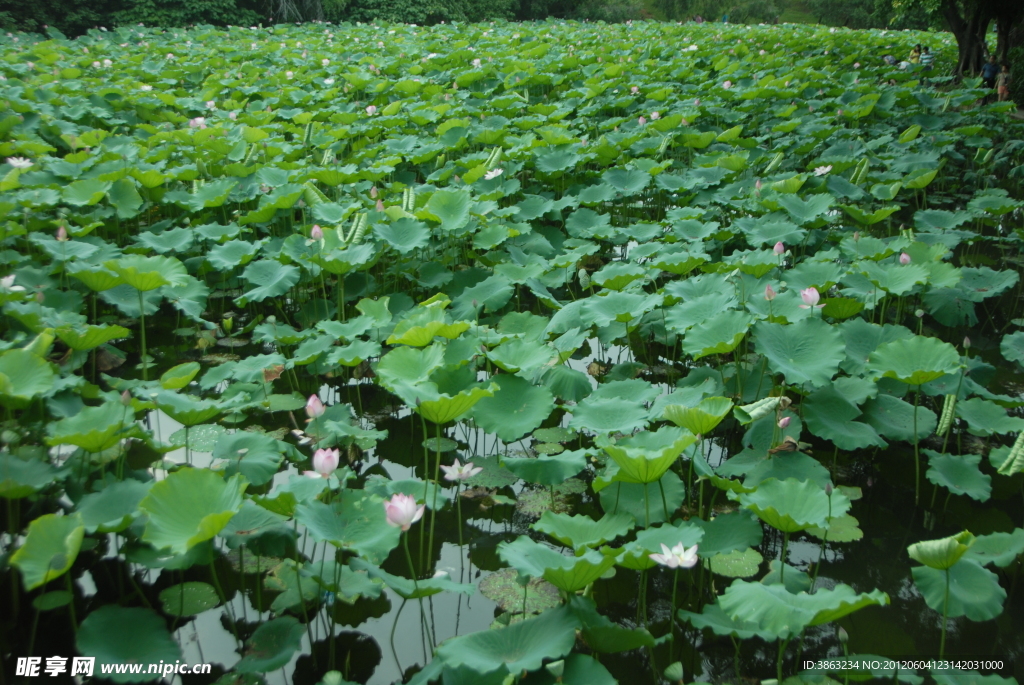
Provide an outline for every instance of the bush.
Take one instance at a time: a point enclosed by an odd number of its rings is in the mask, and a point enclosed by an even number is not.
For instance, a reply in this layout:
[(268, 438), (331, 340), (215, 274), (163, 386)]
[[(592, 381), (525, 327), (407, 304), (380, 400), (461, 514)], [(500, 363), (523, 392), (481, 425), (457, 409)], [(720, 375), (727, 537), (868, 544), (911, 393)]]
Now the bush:
[(1020, 109), (1024, 104), (1024, 45), (1015, 48), (1010, 51), (1008, 57), (1011, 78), (1009, 87), (1010, 93), (1010, 99), (1014, 101)]

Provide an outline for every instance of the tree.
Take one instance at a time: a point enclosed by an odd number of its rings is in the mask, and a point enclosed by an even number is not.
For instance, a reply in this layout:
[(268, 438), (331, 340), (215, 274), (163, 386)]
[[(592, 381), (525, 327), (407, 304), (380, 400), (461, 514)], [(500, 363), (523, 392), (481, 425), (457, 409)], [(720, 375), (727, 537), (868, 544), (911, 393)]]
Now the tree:
[(999, 62), (1005, 62), (1010, 50), (1024, 41), (1024, 30), (1020, 29), (1024, 21), (1024, 3), (1007, 0), (893, 0), (893, 7), (898, 17), (918, 8), (923, 8), (929, 13), (943, 18), (956, 38), (958, 46), (958, 61), (955, 73), (959, 76), (978, 72), (990, 53), (986, 38), (990, 26), (995, 22), (997, 34), (997, 45), (994, 54)]

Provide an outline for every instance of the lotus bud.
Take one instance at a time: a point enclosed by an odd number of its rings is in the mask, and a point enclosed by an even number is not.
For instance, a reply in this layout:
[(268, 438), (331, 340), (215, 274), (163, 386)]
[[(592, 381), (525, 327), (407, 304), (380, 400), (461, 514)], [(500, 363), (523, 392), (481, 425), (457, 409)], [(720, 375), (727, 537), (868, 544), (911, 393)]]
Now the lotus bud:
[(905, 252), (900, 254), (899, 259), (900, 264), (905, 265), (910, 264), (912, 260), (911, 259), (910, 255)]
[(70, 240), (66, 229), (62, 224), (58, 229), (56, 236), (56, 240), (63, 242)]
[(860, 235), (859, 231), (855, 231), (854, 236), (853, 234), (853, 239), (855, 242), (859, 241), (860, 237)]
[(382, 212), (383, 212), (385, 208), (383, 203), (381, 199), (377, 199), (375, 207), (377, 211)]
[(780, 241), (774, 245), (773, 250), (774, 254), (781, 255), (785, 253), (785, 245)]
[(772, 288), (770, 284), (767, 284), (765, 290), (764, 296), (766, 300), (771, 301), (775, 299), (777, 295), (776, 291)]
[(830, 497), (831, 497), (832, 494), (834, 490), (833, 486), (831, 482), (827, 482), (825, 487), (824, 490), (826, 495)]
[(755, 188), (758, 192), (761, 190), (762, 186), (762, 181), (758, 178), (755, 182)]
[(842, 644), (846, 644), (848, 642), (849, 638), (848, 632), (844, 628), (840, 626), (838, 629), (838, 638)]
[(323, 229), (318, 225), (313, 225), (310, 234), (311, 238), (318, 241), (324, 239)]
[(130, 407), (132, 403), (132, 397), (130, 392), (126, 388), (121, 394), (120, 399), (120, 403), (125, 407)]
[(646, 125), (647, 121), (646, 117), (640, 116), (638, 119), (638, 123), (641, 127), (642, 126)]
[(784, 429), (788, 427), (792, 417), (786, 416), (781, 418), (778, 422), (778, 426), (780, 429)]
[(665, 669), (664, 674), (669, 681), (678, 682), (682, 681), (683, 677), (683, 665), (678, 661), (671, 664)]
[(305, 409), (307, 416), (312, 419), (318, 418), (323, 415), (326, 409), (317, 394), (312, 394), (309, 398), (306, 404)]
[(924, 314), (925, 314), (924, 310), (920, 309), (916, 309), (914, 313), (915, 317), (919, 318), (923, 318)]
[(963, 346), (965, 350), (970, 349), (971, 345), (971, 343), (970, 338), (965, 336), (965, 337), (963, 341)]
[(376, 186), (375, 185), (371, 187), (370, 191), (370, 195), (371, 199), (377, 199), (378, 195), (378, 191)]

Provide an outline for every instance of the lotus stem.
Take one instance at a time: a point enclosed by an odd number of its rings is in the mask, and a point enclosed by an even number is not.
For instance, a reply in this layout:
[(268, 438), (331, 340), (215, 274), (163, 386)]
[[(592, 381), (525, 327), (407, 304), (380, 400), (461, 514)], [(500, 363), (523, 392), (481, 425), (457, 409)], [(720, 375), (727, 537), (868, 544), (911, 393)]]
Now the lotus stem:
[[(75, 597), (71, 580), (70, 573), (65, 573), (65, 581), (67, 590), (71, 597), (68, 603), (69, 616), (73, 634), (77, 635), (78, 624), (74, 604)], [(947, 596), (948, 594), (948, 570), (947, 572)]]
[(403, 670), (400, 664), (396, 648), (394, 642), (394, 638), (398, 622), (403, 609), (408, 600), (403, 598), (403, 600), (396, 614), (390, 633), (390, 637), (389, 641), (396, 664), (400, 673)]
[(734, 651), (733, 662), (735, 674), (737, 679), (741, 679), (740, 660), (740, 651), (741, 643), (739, 642), (734, 634), (729, 634), (734, 647)]
[(668, 522), (671, 520), (670, 512), (668, 507), (663, 485), (661, 479), (659, 479), (658, 482), (664, 513), (665, 521)]
[(433, 560), (433, 545), (436, 516), (436, 504), (440, 469), (441, 449), (441, 425), (436, 423), (435, 464), (433, 479), (434, 488), (430, 510), (430, 525), (427, 564), (432, 564)]
[(140, 335), (142, 359), (143, 380), (148, 382), (148, 363), (146, 337), (146, 328), (144, 306), (144, 298), (141, 290), (137, 290), (140, 309)]
[(670, 646), (670, 663), (672, 662), (675, 652), (675, 646), (676, 604), (678, 577), (679, 571), (677, 567), (673, 571), (673, 580), (671, 601), (670, 622), (670, 632), (672, 639)]
[(789, 532), (784, 532), (784, 538), (781, 556), (780, 575), (780, 581), (784, 582), (784, 573), (786, 565), (787, 554), (789, 537)]
[(919, 401), (920, 385), (918, 385), (915, 391), (914, 400), (913, 425), (914, 439), (915, 475), (915, 507), (919, 505), (920, 489), (920, 468), (919, 445), (919, 439), (917, 425), (917, 417)]
[(945, 586), (941, 632), (939, 655), (940, 659), (944, 658), (944, 654), (947, 626), (948, 607), (950, 576), (948, 567), (945, 571)]

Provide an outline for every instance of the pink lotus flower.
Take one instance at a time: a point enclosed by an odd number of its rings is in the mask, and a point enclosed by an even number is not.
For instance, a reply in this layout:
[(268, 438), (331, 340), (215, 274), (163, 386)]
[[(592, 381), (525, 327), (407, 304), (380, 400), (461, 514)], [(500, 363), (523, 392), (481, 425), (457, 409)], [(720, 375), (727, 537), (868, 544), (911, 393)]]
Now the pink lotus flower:
[(307, 402), (305, 408), (306, 413), (309, 418), (314, 419), (323, 415), (326, 409), (317, 394), (311, 394)]
[(397, 493), (389, 500), (384, 502), (386, 513), (387, 523), (394, 527), (399, 527), (403, 531), (408, 531), (413, 523), (417, 522), (422, 517), (425, 510), (425, 505), (418, 505), (414, 497), (401, 493)]
[(323, 240), (324, 236), (322, 228), (318, 225), (313, 225), (310, 233), (310, 237), (314, 240)]
[(207, 128), (204, 117), (196, 117), (196, 118), (189, 120), (189, 127), (195, 129), (203, 129)]
[(381, 212), (385, 211), (385, 207), (381, 199), (377, 199), (375, 207), (376, 211)]
[(481, 61), (479, 58), (475, 58), (477, 59), (472, 60), (472, 66), (478, 69), (481, 65)]
[(909, 254), (905, 252), (900, 254), (899, 259), (900, 264), (905, 265), (910, 264), (912, 260)]
[(765, 290), (764, 296), (766, 300), (771, 301), (775, 299), (777, 295), (776, 291), (772, 288), (770, 284), (767, 284)]
[(819, 304), (820, 295), (816, 288), (812, 286), (805, 290), (800, 290), (801, 298), (804, 303), (799, 307), (804, 309), (813, 308), (820, 308), (825, 305)]
[(305, 471), (304, 475), (311, 477), (320, 477), (327, 478), (338, 468), (340, 461), (340, 450), (336, 449), (317, 449), (313, 458), (313, 471)]
[(325, 67), (329, 66), (330, 62), (330, 60), (325, 58), (321, 60), (321, 64), (324, 68)]
[(637, 86), (632, 86), (631, 89), (631, 94), (635, 95), (639, 93), (639, 87)]
[(107, 68), (113, 67), (112, 66), (113, 62), (109, 59), (104, 59), (103, 62), (103, 66)]
[(230, 120), (237, 120), (237, 112), (233, 111), (228, 114)]
[(695, 107), (699, 107), (701, 103), (701, 100), (698, 98), (694, 100), (694, 105)]
[(212, 101), (206, 101), (205, 105), (208, 110), (212, 110), (216, 109), (216, 105), (215, 101), (211, 100)]
[(640, 116), (638, 120), (638, 125), (642, 126), (646, 125), (647, 121), (646, 117)]
[(733, 85), (731, 81), (730, 80), (726, 80), (723, 84), (723, 88), (726, 89), (730, 89)]
[(778, 255), (782, 255), (785, 253), (786, 249), (783, 243), (780, 241), (773, 246), (773, 250), (774, 254)]
[(667, 545), (661, 543), (662, 554), (653, 553), (649, 555), (650, 559), (661, 565), (674, 569), (679, 568), (690, 568), (696, 565), (698, 560), (697, 551), (698, 547), (695, 545), (689, 548), (685, 548), (682, 542), (670, 549)]
[(370, 191), (370, 195), (371, 199), (377, 199), (378, 195), (378, 191), (376, 186), (375, 185), (371, 187)]
[(65, 227), (62, 224), (58, 229), (56, 236), (56, 240), (62, 242), (68, 241), (69, 239), (68, 233)]
[(791, 417), (787, 416), (781, 418), (778, 422), (778, 426), (780, 429), (784, 429), (788, 427), (791, 421)]
[(370, 105), (365, 108), (366, 113), (371, 116), (377, 112), (377, 108), (373, 105)]
[(655, 111), (651, 113), (651, 120), (656, 120), (660, 118), (660, 112), (656, 111)]
[(92, 67), (95, 68), (101, 68), (101, 64), (99, 61), (95, 61), (92, 63)]
[(473, 477), (483, 471), (482, 467), (475, 467), (469, 463), (461, 464), (458, 459), (454, 459), (454, 466), (441, 465), (441, 469), (445, 472), (445, 479), (451, 481), (463, 481)]
[(861, 65), (859, 62), (855, 62), (853, 66), (854, 66), (855, 69), (859, 69)]

